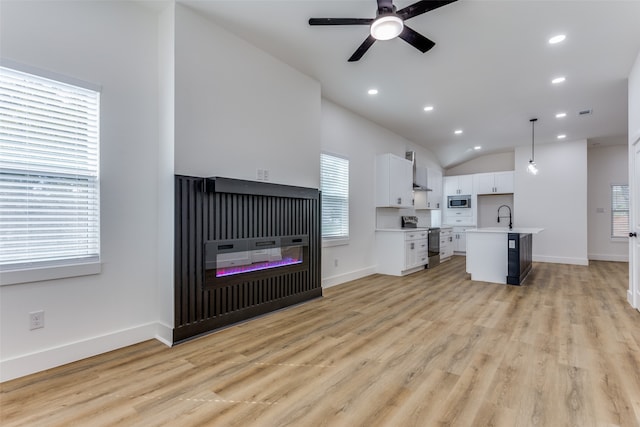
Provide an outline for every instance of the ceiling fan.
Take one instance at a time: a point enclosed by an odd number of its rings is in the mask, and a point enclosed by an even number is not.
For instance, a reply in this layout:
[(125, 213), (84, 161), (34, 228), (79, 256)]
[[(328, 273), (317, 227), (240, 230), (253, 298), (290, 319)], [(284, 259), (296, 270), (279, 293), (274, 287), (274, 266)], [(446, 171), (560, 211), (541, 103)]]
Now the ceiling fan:
[(405, 25), (403, 21), (454, 2), (458, 0), (428, 1), (419, 1), (398, 11), (391, 0), (377, 0), (378, 7), (375, 19), (361, 18), (309, 18), (309, 25), (370, 25), (370, 34), (349, 59), (349, 62), (358, 61), (373, 44), (377, 40), (388, 40), (399, 37), (422, 52), (426, 52), (435, 46), (434, 42)]

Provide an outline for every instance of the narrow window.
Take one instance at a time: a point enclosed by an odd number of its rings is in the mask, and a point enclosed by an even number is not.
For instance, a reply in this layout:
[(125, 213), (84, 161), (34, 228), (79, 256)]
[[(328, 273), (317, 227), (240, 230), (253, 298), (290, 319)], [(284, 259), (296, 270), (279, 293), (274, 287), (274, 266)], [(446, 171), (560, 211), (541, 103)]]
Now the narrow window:
[(99, 188), (99, 92), (0, 66), (0, 271), (28, 270), (99, 262), (100, 251)]
[(611, 185), (611, 199), (612, 203), (611, 208), (612, 215), (611, 220), (611, 237), (627, 237), (629, 230), (629, 185)]
[(349, 238), (349, 160), (344, 158), (322, 153), (321, 156), (321, 178), (320, 182), (322, 197), (322, 236), (324, 241), (333, 240), (343, 240)]

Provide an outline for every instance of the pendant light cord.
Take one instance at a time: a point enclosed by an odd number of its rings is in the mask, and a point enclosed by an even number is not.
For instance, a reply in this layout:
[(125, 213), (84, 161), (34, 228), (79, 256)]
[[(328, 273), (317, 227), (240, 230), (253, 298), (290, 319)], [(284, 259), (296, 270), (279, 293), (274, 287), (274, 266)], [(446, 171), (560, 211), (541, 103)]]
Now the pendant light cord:
[(535, 118), (532, 118), (534, 119), (530, 119), (530, 121), (532, 124), (532, 153), (531, 160), (534, 161), (534, 125), (537, 120), (539, 119)]

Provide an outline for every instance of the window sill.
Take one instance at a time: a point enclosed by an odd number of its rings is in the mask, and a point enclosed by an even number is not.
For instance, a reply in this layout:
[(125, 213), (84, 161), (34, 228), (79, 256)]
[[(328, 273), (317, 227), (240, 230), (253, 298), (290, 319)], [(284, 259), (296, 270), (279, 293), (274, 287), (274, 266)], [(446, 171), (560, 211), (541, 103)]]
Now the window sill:
[(42, 281), (59, 279), (75, 277), (98, 274), (101, 272), (101, 262), (93, 262), (70, 265), (56, 266), (18, 270), (4, 271), (0, 272), (0, 286), (14, 285), (18, 284)]
[(629, 240), (628, 237), (610, 237), (610, 241), (613, 243), (628, 243)]
[(327, 239), (322, 241), (322, 247), (330, 247), (348, 245), (349, 243), (349, 239), (347, 238), (343, 238), (345, 239)]

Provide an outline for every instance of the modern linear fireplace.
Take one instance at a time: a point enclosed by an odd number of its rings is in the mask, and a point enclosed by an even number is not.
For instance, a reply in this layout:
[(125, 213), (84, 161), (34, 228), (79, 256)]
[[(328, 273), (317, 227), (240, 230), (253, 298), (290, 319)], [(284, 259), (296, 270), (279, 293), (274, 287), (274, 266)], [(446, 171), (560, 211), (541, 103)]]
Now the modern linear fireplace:
[(205, 242), (205, 286), (210, 288), (264, 278), (307, 269), (309, 262), (308, 258), (309, 254), (308, 248), (309, 240), (308, 235), (297, 235), (295, 236), (274, 236), (262, 238), (223, 240)]
[(175, 320), (173, 342), (177, 343), (234, 323), (322, 296), (320, 259), (321, 247), (320, 220), (320, 193), (317, 189), (218, 177), (206, 178), (177, 175), (175, 179), (176, 202), (175, 209)]

